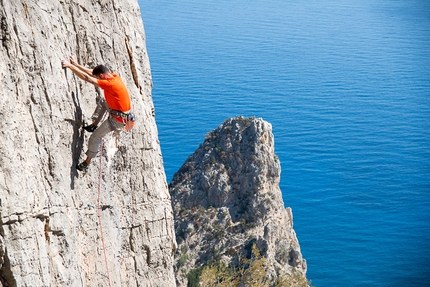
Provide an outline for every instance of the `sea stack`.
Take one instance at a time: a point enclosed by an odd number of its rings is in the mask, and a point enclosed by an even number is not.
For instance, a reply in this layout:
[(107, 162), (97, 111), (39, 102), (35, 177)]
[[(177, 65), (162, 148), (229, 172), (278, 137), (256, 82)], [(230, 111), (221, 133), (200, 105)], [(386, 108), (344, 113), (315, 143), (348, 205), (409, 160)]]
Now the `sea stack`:
[(196, 274), (200, 276), (205, 267), (223, 262), (224, 266), (237, 269), (241, 259), (255, 260), (258, 256), (252, 252), (254, 246), (265, 263), (266, 280), (273, 282), (281, 279), (306, 278), (306, 263), (302, 256), (294, 228), (291, 208), (285, 208), (279, 184), (280, 178), (280, 162), (274, 150), (274, 138), (271, 124), (259, 118), (236, 117), (228, 119), (216, 129), (207, 134), (205, 141), (185, 162), (175, 175), (169, 185), (174, 213), (176, 234), (178, 245), (175, 269), (178, 286), (187, 286), (187, 282)]

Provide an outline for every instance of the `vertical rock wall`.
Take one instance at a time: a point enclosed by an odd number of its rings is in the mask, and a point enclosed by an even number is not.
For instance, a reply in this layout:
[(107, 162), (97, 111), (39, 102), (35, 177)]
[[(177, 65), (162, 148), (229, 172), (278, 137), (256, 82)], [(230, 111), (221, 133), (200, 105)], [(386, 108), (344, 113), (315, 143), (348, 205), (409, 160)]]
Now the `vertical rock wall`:
[[(175, 248), (173, 218), (154, 116), (151, 95), (151, 78), (140, 11), (136, 0), (36, 0), (0, 0), (0, 198), (1, 202), (0, 257), (0, 286), (109, 286), (101, 238), (104, 239), (111, 286), (175, 286), (172, 266), (172, 254)], [(80, 64), (90, 67), (103, 63), (122, 77), (131, 94), (137, 122), (134, 130), (105, 137), (101, 165), (97, 156), (86, 173), (76, 172), (75, 165), (84, 158), (89, 134), (81, 129), (84, 121), (88, 122), (101, 91), (75, 77), (70, 70), (62, 70), (60, 61), (72, 54)], [(97, 208), (99, 191), (100, 195), (100, 227)], [(102, 171), (99, 189), (99, 172), (101, 167)], [(103, 227), (103, 238), (99, 228)]]

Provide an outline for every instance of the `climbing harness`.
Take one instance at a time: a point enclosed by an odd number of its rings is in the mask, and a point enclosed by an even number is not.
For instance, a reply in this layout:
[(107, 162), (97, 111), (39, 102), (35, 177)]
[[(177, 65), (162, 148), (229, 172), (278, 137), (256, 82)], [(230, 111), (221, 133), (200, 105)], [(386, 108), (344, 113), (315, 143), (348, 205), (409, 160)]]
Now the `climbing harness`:
[(133, 128), (135, 124), (135, 118), (134, 114), (129, 111), (121, 112), (123, 111), (114, 110), (110, 110), (110, 114), (117, 117), (121, 118), (122, 121), (125, 125), (126, 130), (129, 130)]

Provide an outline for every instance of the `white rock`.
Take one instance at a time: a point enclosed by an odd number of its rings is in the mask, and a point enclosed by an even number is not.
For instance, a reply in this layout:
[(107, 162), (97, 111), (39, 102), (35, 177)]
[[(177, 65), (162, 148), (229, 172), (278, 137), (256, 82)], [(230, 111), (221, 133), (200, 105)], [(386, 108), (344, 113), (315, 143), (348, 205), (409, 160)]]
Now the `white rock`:
[[(0, 263), (3, 267), (0, 277), (10, 286), (108, 286), (106, 266), (101, 238), (104, 239), (112, 286), (175, 286), (172, 252), (176, 247), (170, 198), (166, 183), (156, 125), (152, 112), (154, 108), (151, 96), (152, 83), (141, 14), (136, 0), (109, 1), (101, 0), (85, 0), (63, 1), (54, 0), (26, 1), (4, 0), (0, 9), (0, 124), (0, 190), (1, 210)], [(102, 170), (100, 194), (102, 208), (100, 212), (101, 226), (97, 215), (99, 168), (99, 157), (95, 158), (87, 173), (76, 172), (75, 165), (84, 158), (89, 134), (81, 129), (82, 123), (91, 117), (98, 91), (90, 84), (84, 82), (61, 68), (61, 61), (71, 55), (82, 65), (93, 67), (98, 64), (105, 64), (122, 77), (129, 90), (137, 120), (135, 128), (130, 132), (122, 132), (118, 144), (113, 150), (109, 164), (106, 146), (102, 150)]]

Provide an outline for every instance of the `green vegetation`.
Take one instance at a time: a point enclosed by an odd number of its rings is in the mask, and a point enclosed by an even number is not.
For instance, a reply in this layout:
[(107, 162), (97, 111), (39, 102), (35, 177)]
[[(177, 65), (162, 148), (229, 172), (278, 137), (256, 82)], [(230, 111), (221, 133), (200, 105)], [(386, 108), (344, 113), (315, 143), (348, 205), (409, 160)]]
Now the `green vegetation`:
[(309, 286), (312, 287), (311, 282), (310, 280), (309, 282), (298, 273), (293, 273), (293, 274), (288, 276), (288, 277), (281, 276), (276, 279), (275, 283), (275, 287), (305, 287)]
[(188, 281), (187, 287), (198, 287), (200, 286), (199, 281), (203, 268), (203, 266), (196, 269), (191, 270), (186, 276)]
[(188, 255), (187, 254), (183, 254), (180, 259), (179, 262), (179, 267), (183, 265), (184, 265), (188, 258)]
[(301, 274), (297, 272), (287, 276), (280, 276), (272, 280), (269, 277), (266, 270), (267, 266), (267, 259), (261, 255), (255, 244), (252, 247), (252, 254), (250, 259), (239, 256), (237, 266), (227, 266), (224, 262), (218, 261), (213, 261), (204, 266), (193, 270), (187, 274), (188, 283), (188, 287), (236, 287), (240, 286), (251, 287), (268, 287), (272, 286), (277, 287), (309, 287), (311, 283)]

